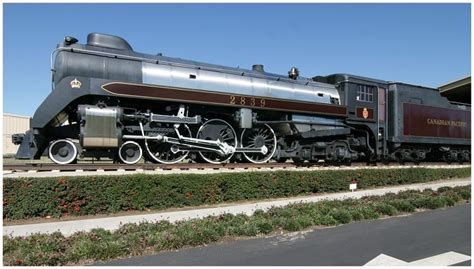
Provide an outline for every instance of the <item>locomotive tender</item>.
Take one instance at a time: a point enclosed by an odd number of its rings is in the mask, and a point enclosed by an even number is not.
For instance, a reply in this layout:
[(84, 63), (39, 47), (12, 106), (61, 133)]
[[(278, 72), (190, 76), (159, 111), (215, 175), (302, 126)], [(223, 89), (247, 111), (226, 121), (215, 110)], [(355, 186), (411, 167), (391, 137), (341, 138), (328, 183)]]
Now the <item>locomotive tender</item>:
[(316, 77), (309, 79), (300, 77), (297, 68), (291, 68), (287, 76), (266, 73), (262, 65), (254, 65), (251, 70), (214, 65), (156, 55), (138, 53), (122, 38), (104, 34), (92, 33), (87, 36), (87, 44), (80, 44), (74, 37), (66, 37), (52, 53), (52, 76), (53, 90), (36, 111), (32, 120), (32, 128), (25, 133), (12, 135), (13, 143), (20, 144), (16, 159), (39, 159), (45, 150), (53, 161), (59, 164), (73, 163), (80, 157), (110, 158), (128, 164), (134, 164), (144, 157), (147, 161), (170, 164), (189, 159), (214, 163), (233, 161), (266, 162), (272, 159), (279, 161), (312, 162), (323, 160), (328, 163), (347, 164), (357, 160), (370, 162), (383, 161), (413, 162), (443, 160), (449, 162), (470, 161), (470, 105), (451, 103), (435, 89), (344, 74)]

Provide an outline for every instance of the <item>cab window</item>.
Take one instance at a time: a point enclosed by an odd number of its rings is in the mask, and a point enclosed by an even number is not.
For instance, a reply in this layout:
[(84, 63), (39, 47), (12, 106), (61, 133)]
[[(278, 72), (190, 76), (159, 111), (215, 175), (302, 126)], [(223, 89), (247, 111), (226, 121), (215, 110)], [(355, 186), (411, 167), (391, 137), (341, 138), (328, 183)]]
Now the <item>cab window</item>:
[(358, 101), (367, 102), (373, 102), (373, 98), (374, 92), (375, 87), (373, 86), (362, 85), (358, 85), (357, 94), (356, 98)]

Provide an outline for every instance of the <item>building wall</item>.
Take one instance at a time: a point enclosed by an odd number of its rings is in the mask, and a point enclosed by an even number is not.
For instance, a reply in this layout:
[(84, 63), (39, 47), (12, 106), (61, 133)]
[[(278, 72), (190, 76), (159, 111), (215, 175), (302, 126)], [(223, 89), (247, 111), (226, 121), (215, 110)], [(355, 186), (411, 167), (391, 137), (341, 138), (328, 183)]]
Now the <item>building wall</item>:
[(23, 133), (29, 129), (30, 129), (30, 122), (31, 118), (27, 116), (23, 116), (7, 114), (3, 114), (3, 155), (8, 154), (15, 154), (18, 148), (18, 145), (14, 145), (11, 141), (11, 135), (17, 133)]

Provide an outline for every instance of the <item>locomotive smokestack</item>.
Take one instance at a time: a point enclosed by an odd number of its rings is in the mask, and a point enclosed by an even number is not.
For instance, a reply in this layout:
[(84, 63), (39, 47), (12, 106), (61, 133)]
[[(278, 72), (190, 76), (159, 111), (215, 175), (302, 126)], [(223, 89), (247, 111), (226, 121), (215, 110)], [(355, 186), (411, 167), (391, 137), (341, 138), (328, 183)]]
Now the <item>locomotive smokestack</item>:
[(289, 78), (294, 79), (292, 80), (296, 80), (299, 75), (299, 71), (296, 67), (292, 67), (288, 73)]
[(264, 70), (264, 66), (261, 64), (254, 64), (252, 67), (252, 69), (253, 71), (262, 72), (263, 74)]

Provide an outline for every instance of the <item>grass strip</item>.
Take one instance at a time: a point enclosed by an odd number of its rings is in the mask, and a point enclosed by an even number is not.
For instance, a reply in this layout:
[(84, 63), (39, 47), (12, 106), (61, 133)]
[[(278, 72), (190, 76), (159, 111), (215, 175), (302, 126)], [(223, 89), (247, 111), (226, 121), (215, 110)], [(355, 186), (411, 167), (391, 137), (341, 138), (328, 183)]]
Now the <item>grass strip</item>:
[(454, 178), (465, 178), (470, 176), (470, 168), (444, 169), (412, 168), (408, 169), (372, 169), (350, 170), (252, 172), (234, 173), (200, 174), (147, 175), (141, 174), (114, 176), (83, 176), (48, 178), (34, 178), (12, 179), (7, 178), (3, 180), (3, 220), (15, 220), (49, 216), (58, 217), (70, 215), (75, 216), (115, 213), (129, 211), (158, 210), (190, 206), (209, 205), (225, 202), (287, 197), (309, 194), (347, 191), (352, 180), (357, 180), (360, 189), (382, 186), (418, 183)]
[(153, 252), (176, 249), (191, 246), (197, 246), (232, 238), (256, 236), (281, 231), (297, 231), (309, 228), (313, 226), (332, 226), (357, 221), (413, 212), (419, 209), (432, 209), (450, 206), (470, 201), (471, 193), (470, 185), (463, 187), (444, 187), (435, 192), (429, 189), (422, 191), (407, 191), (396, 194), (391, 193), (383, 196), (371, 196), (360, 199), (351, 199), (340, 201), (324, 201), (315, 203), (295, 204), (280, 208), (273, 208), (267, 211), (257, 211), (253, 216), (229, 214), (179, 222), (173, 224), (167, 221), (162, 221), (155, 223), (126, 224), (114, 232), (98, 229), (87, 232), (76, 233), (69, 237), (65, 237), (58, 232), (51, 235), (37, 234), (25, 237), (3, 236), (3, 253), (4, 265), (27, 265), (31, 266), (46, 265), (65, 265), (82, 264), (100, 260), (104, 261), (121, 257), (149, 254)]

